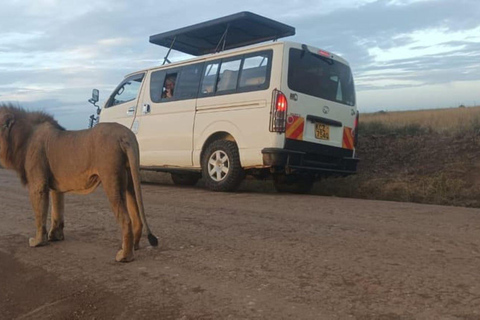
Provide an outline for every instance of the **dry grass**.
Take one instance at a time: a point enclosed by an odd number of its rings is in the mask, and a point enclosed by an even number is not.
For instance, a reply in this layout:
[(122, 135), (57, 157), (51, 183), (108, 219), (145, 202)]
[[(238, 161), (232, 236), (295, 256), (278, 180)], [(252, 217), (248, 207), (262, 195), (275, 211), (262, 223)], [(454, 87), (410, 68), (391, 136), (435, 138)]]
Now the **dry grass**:
[(436, 133), (454, 135), (468, 133), (476, 133), (480, 132), (480, 106), (475, 107), (470, 107), (443, 109), (390, 112), (381, 112), (366, 114), (361, 114), (360, 125), (360, 129), (363, 134), (387, 134), (391, 133), (405, 135), (413, 135), (425, 133)]
[[(360, 143), (358, 153), (361, 159), (358, 176), (346, 178), (344, 182), (331, 183), (330, 190), (318, 190), (322, 193), (340, 195), (344, 192), (346, 196), (362, 198), (449, 205), (480, 207), (480, 174), (479, 176), (480, 158), (480, 107), (475, 107), (395, 112), (382, 112), (361, 115), (359, 134)], [(345, 192), (347, 184), (352, 192)]]

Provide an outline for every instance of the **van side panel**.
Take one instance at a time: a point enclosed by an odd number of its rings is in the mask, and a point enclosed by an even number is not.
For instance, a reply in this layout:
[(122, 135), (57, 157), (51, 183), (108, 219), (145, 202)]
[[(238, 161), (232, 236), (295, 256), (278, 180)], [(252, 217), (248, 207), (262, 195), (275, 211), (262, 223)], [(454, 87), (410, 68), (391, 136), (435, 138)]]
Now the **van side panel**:
[[(196, 99), (188, 99), (184, 100), (158, 103), (153, 101), (150, 95), (151, 77), (153, 72), (149, 72), (145, 85), (145, 89), (137, 111), (138, 130), (137, 137), (140, 149), (142, 166), (172, 166), (190, 168), (192, 167), (192, 138), (195, 110), (195, 103)], [(144, 112), (147, 105), (150, 112)]]
[(193, 163), (194, 167), (201, 167), (201, 153), (209, 137), (217, 132), (226, 132), (232, 135), (239, 149), (240, 160), (243, 168), (264, 167), (262, 149), (268, 147), (283, 147), (284, 135), (270, 132), (269, 128), (272, 91), (280, 86), (282, 62), (283, 44), (273, 46), (272, 66), (270, 76), (270, 86), (264, 90), (207, 97), (197, 99), (197, 111), (195, 117)]
[[(225, 132), (232, 135), (239, 149), (240, 158), (242, 166), (262, 164), (262, 156), (260, 151), (264, 143), (262, 137), (268, 133), (268, 116), (266, 91), (255, 93), (261, 99), (257, 100), (244, 101), (245, 97), (238, 97), (238, 101), (232, 101), (233, 95), (213, 98), (206, 98), (197, 100), (197, 110), (194, 129), (194, 166), (200, 166), (201, 161), (200, 156), (205, 143), (210, 136), (218, 132)], [(249, 95), (250, 100), (252, 97), (252, 93), (246, 94), (237, 94), (237, 96)], [(216, 102), (216, 106), (211, 104)], [(256, 141), (253, 137), (258, 137)]]

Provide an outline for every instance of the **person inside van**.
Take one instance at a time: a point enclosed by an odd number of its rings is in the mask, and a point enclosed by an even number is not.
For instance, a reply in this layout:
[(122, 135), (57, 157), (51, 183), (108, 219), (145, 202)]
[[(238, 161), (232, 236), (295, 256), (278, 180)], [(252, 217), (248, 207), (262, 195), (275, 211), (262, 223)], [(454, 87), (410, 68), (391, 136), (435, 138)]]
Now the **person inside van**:
[(170, 74), (172, 75), (167, 75), (166, 80), (165, 78), (164, 88), (162, 96), (162, 98), (171, 98), (173, 97), (176, 79), (176, 74)]

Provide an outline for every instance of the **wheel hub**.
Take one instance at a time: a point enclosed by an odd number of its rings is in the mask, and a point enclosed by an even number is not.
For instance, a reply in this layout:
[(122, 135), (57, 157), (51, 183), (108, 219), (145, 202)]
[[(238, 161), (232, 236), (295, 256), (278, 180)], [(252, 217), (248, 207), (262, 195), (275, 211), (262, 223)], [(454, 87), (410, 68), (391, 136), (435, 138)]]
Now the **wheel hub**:
[(208, 169), (210, 178), (215, 181), (220, 181), (224, 180), (228, 173), (230, 165), (228, 155), (223, 151), (217, 150), (210, 156), (209, 160)]

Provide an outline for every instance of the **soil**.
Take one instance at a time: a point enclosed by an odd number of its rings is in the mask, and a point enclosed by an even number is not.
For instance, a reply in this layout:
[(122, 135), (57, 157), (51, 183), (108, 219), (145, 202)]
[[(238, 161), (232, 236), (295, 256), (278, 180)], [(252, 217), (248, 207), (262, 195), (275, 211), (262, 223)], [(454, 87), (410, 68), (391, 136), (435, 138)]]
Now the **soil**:
[(476, 134), (448, 135), (437, 133), (428, 133), (430, 134), (406, 135), (371, 135), (361, 136), (357, 153), (360, 158), (358, 172), (375, 178), (394, 177), (399, 175), (420, 177), (437, 175), (442, 172), (450, 178), (464, 179), (470, 184), (480, 185), (480, 176), (477, 172), (480, 165), (479, 159), (480, 155), (480, 136)]
[(469, 320), (480, 319), (480, 209), (305, 195), (277, 194), (244, 187), (237, 193), (214, 193), (200, 187), (182, 188), (167, 183), (142, 186), (147, 217), (151, 227), (160, 240), (160, 246), (152, 249), (143, 238), (135, 261), (127, 264), (114, 263), (115, 254), (120, 245), (120, 231), (101, 188), (89, 196), (66, 195), (66, 240), (38, 248), (28, 248), (28, 238), (34, 234), (34, 220), (27, 193), (13, 172), (0, 170), (0, 319), (347, 319), (465, 319)]
[(414, 135), (389, 134), (385, 135), (360, 135), (357, 155), (360, 159), (358, 166), (357, 174), (344, 178), (325, 178), (315, 185), (313, 193), (319, 195), (330, 195), (373, 200), (385, 200), (480, 208), (480, 151), (480, 134), (443, 134), (433, 132)]

